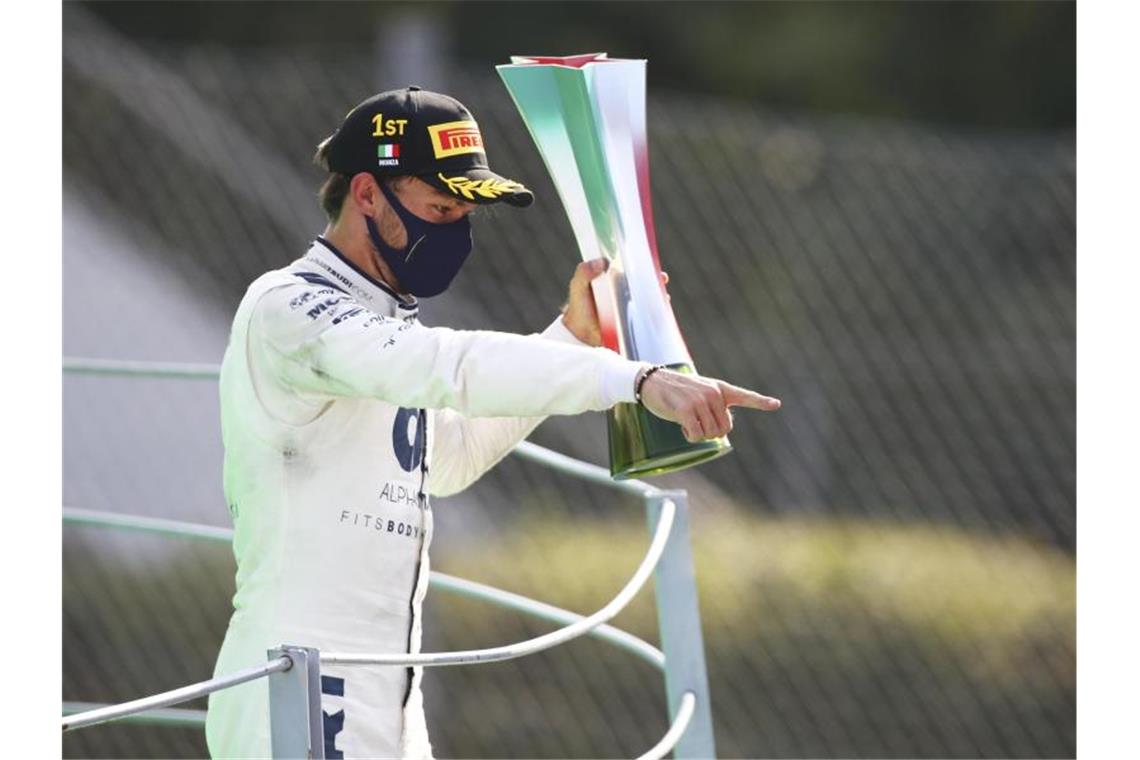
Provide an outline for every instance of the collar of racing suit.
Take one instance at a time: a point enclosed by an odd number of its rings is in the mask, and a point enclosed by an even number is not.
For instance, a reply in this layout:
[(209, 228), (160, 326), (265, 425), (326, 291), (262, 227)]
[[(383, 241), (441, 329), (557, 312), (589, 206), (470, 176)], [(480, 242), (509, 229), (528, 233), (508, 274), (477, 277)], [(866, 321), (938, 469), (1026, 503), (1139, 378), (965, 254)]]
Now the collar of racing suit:
[(402, 296), (387, 285), (365, 273), (340, 252), (334, 245), (319, 235), (299, 263), (306, 269), (327, 279), (331, 285), (350, 294), (364, 306), (375, 313), (403, 318), (416, 316), (418, 312), (418, 301), (412, 296)]

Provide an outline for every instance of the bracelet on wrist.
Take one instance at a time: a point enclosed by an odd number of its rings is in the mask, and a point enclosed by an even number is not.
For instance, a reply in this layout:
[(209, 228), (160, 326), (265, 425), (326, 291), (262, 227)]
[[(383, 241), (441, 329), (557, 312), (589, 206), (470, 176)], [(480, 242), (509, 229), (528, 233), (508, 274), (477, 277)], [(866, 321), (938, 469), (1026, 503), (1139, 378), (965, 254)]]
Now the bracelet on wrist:
[(667, 367), (663, 364), (658, 364), (641, 371), (635, 382), (635, 403), (641, 403), (642, 399), (641, 392), (645, 382), (654, 373)]

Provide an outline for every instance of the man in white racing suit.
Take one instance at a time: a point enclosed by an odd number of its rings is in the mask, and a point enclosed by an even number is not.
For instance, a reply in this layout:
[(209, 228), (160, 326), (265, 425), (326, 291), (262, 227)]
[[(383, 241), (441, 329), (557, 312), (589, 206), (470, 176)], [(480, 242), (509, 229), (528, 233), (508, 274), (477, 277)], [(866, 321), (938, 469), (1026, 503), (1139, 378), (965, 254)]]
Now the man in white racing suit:
[[(468, 214), (483, 202), (528, 206), (533, 197), (526, 188), (489, 170), (476, 122), (455, 99), (412, 87), (377, 94), (352, 110), (336, 133), (322, 143), (316, 159), (331, 173), (319, 196), (330, 224), (301, 258), (252, 282), (237, 311), (223, 362), (220, 387), (225, 450), (224, 485), (234, 524), (237, 568), (234, 610), (214, 673), (220, 675), (265, 662), (267, 649), (285, 643), (353, 653), (418, 652), (421, 644), (421, 606), (427, 587), (433, 514), (427, 497), (459, 492), (502, 458), (548, 414), (574, 414), (638, 400), (657, 415), (680, 423), (690, 441), (724, 435), (731, 429), (731, 404), (773, 411), (779, 401), (715, 380), (689, 376), (629, 361), (602, 347), (588, 281), (605, 270), (600, 260), (578, 266), (565, 312), (538, 336), (427, 327), (417, 321), (418, 300), (444, 291), (472, 249)], [(321, 671), (325, 757), (431, 757), (417, 667), (325, 665)], [(210, 695), (207, 725), (208, 746), (213, 757), (270, 757), (268, 686), (263, 679)]]

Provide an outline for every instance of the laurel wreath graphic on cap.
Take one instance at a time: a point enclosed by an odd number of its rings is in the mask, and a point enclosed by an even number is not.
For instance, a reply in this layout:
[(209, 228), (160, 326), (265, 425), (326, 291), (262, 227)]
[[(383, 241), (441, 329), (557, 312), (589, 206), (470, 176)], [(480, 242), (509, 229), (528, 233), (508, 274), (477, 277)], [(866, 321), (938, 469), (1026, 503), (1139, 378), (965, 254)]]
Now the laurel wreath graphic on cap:
[(473, 180), (464, 176), (446, 177), (441, 173), (437, 173), (440, 178), (454, 194), (461, 195), (473, 201), (476, 194), (485, 198), (496, 198), (505, 193), (512, 193), (519, 190), (525, 189), (522, 184), (511, 180), (499, 180), (492, 178), (480, 180)]

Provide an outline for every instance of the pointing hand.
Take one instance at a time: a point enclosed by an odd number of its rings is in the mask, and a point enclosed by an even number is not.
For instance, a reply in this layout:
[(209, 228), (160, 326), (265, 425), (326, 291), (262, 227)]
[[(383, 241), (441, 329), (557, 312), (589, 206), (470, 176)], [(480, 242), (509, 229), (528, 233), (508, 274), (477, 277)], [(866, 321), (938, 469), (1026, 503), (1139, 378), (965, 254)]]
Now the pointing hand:
[(726, 435), (732, 430), (733, 422), (730, 407), (736, 406), (765, 411), (775, 411), (781, 407), (780, 400), (719, 380), (664, 369), (655, 372), (645, 380), (641, 390), (642, 404), (658, 417), (680, 424), (687, 440), (693, 442)]

